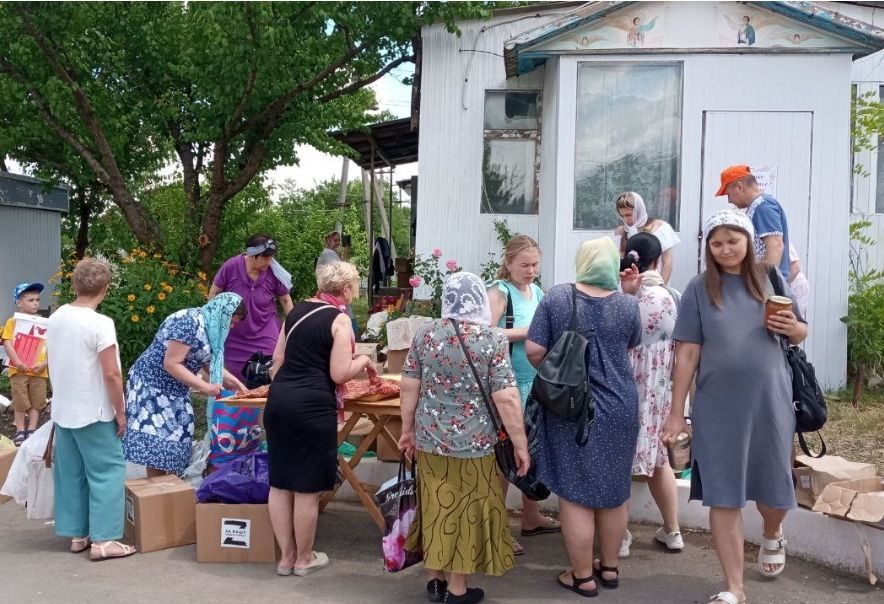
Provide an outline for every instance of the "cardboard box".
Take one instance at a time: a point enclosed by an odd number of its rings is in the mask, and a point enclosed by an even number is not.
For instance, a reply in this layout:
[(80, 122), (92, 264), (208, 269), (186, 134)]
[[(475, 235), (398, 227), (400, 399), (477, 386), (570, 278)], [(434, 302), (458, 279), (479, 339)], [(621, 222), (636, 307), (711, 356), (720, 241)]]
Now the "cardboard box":
[(370, 357), (372, 361), (376, 363), (378, 359), (378, 343), (356, 343), (355, 355), (365, 355)]
[(813, 506), (813, 510), (835, 516), (872, 524), (884, 529), (884, 477), (875, 476), (867, 478), (831, 483), (827, 485)]
[(197, 562), (244, 563), (272, 563), (279, 559), (280, 553), (276, 543), (270, 519), (268, 506), (264, 504), (230, 504), (200, 503), (196, 506), (197, 544)]
[(794, 471), (797, 479), (796, 494), (798, 504), (811, 509), (827, 485), (837, 482), (873, 477), (877, 475), (877, 467), (872, 464), (848, 461), (838, 456), (827, 455), (819, 459), (812, 458), (808, 456), (797, 456)]
[(391, 321), (386, 324), (387, 341), (389, 350), (407, 350), (411, 345), (414, 336), (417, 331), (423, 324), (433, 320), (429, 317), (413, 316), (406, 318), (402, 318)]
[[(17, 449), (13, 448), (11, 449), (0, 449), (0, 487), (2, 487), (5, 482), (17, 452)], [(0, 505), (12, 499), (12, 497), (4, 495), (0, 495)]]
[(196, 497), (194, 487), (173, 475), (162, 476), (127, 481), (125, 497), (125, 539), (135, 544), (139, 552), (144, 553), (188, 545), (196, 543), (196, 522), (195, 515)]
[[(390, 446), (385, 438), (379, 435), (376, 442), (377, 456), (378, 460), (400, 462), (401, 455), (398, 449)], [(386, 428), (397, 442), (401, 435), (402, 431), (402, 420), (398, 417), (391, 417), (385, 425)]]
[(402, 350), (388, 350), (386, 368), (386, 372), (392, 374), (397, 374), (401, 373), (408, 353), (408, 349), (404, 349)]

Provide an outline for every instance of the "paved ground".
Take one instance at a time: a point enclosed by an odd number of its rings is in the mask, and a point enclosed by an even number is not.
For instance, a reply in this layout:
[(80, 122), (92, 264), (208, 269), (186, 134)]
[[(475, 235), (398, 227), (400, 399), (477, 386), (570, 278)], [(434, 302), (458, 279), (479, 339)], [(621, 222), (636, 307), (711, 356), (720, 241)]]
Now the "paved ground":
[[(23, 512), (13, 502), (0, 506), (0, 603), (65, 602), (155, 603), (160, 602), (241, 602), (282, 601), (328, 603), (378, 603), (425, 602), (423, 575), (417, 567), (392, 576), (383, 572), (378, 554), (379, 534), (362, 509), (346, 504), (333, 504), (320, 518), (318, 548), (329, 553), (333, 565), (309, 577), (276, 577), (272, 565), (197, 564), (193, 545), (101, 564), (90, 563), (86, 554), (72, 555), (66, 552), (67, 542), (55, 537), (51, 527), (42, 522), (25, 520)], [(720, 589), (718, 564), (706, 534), (686, 535), (687, 549), (680, 554), (667, 554), (651, 544), (652, 527), (631, 526), (636, 538), (632, 557), (622, 562), (622, 585), (615, 591), (602, 590), (598, 602), (621, 603), (684, 604), (706, 602), (709, 595)], [(757, 571), (747, 570), (747, 590), (752, 604), (843, 604), (884, 602), (884, 590), (799, 560), (790, 559), (784, 575), (774, 582), (762, 581)], [(555, 575), (567, 564), (559, 535), (546, 535), (523, 540), (529, 552), (518, 560), (518, 567), (501, 578), (477, 577), (473, 584), (485, 588), (489, 602), (582, 602), (586, 601), (555, 586)]]

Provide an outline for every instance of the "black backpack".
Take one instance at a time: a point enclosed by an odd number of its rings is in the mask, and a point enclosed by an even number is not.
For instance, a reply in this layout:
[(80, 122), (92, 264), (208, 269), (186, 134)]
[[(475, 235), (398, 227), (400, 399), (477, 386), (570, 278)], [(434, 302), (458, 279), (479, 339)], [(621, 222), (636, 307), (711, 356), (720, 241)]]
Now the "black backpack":
[(244, 379), (244, 383), (247, 388), (252, 389), (272, 383), (269, 372), (273, 362), (272, 357), (260, 352), (256, 352), (252, 356), (244, 365), (242, 371)]
[(531, 396), (549, 411), (565, 419), (579, 424), (575, 440), (580, 447), (587, 443), (589, 427), (594, 415), (594, 410), (585, 357), (590, 340), (595, 337), (595, 329), (591, 330), (588, 338), (577, 332), (577, 312), (576, 285), (572, 284), (572, 311), (569, 327), (547, 353), (538, 369), (532, 385)]
[[(819, 458), (826, 454), (827, 448), (822, 436), (818, 434), (821, 445), (819, 455), (813, 455), (806, 443), (803, 432), (816, 432), (824, 426), (827, 420), (827, 408), (825, 398), (815, 376), (815, 371), (811, 363), (807, 359), (804, 351), (798, 347), (789, 345), (786, 337), (780, 337), (785, 357), (791, 372), (793, 406), (796, 414), (796, 432), (798, 436), (799, 445), (804, 453), (810, 457)], [(769, 278), (775, 294), (781, 296), (785, 296), (780, 274), (777, 268), (773, 267), (769, 271)]]

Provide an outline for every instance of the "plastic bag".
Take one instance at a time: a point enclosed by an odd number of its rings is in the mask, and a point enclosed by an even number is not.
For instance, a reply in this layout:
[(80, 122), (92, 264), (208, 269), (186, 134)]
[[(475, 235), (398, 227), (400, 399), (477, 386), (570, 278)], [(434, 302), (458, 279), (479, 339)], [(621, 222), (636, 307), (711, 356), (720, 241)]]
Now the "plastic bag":
[(183, 472), (181, 476), (182, 480), (189, 483), (195, 488), (199, 488), (204, 480), (203, 474), (207, 466), (207, 462), (210, 450), (209, 439), (208, 434), (203, 440), (193, 443), (191, 459), (189, 464)]
[(26, 511), (26, 518), (32, 520), (49, 520), (54, 518), (54, 485), (53, 472), (51, 468), (47, 468), (45, 462), (41, 461), (30, 461), (27, 480)]
[(381, 542), (385, 570), (392, 573), (400, 571), (423, 560), (422, 548), (407, 551), (405, 544), (412, 522), (420, 522), (415, 478), (406, 472), (404, 457), (400, 462), (399, 472), (394, 484), (388, 488), (379, 490), (375, 497), (385, 521), (385, 532)]
[(260, 424), (261, 408), (242, 406), (215, 401), (212, 412), (211, 436), (208, 463), (213, 466), (228, 463), (245, 454), (256, 451), (260, 448), (262, 431)]
[(254, 452), (237, 458), (233, 461), (220, 466), (206, 478), (197, 491), (197, 500), (202, 503), (263, 504), (268, 502), (269, 492), (269, 471), (266, 452)]
[(368, 318), (365, 329), (361, 337), (362, 341), (377, 340), (380, 336), (386, 323), (388, 318), (388, 314), (386, 310), (382, 310), (373, 314)]
[(10, 399), (9, 399), (1, 394), (0, 395), (0, 408), (6, 408), (10, 407), (11, 403)]
[(41, 465), (45, 468), (45, 464), (43, 459), (50, 435), (52, 430), (53, 422), (50, 420), (40, 427), (22, 444), (12, 463), (5, 482), (0, 489), (0, 494), (13, 497), (18, 504), (25, 505), (28, 500), (28, 486), (29, 476), (37, 472), (35, 465)]

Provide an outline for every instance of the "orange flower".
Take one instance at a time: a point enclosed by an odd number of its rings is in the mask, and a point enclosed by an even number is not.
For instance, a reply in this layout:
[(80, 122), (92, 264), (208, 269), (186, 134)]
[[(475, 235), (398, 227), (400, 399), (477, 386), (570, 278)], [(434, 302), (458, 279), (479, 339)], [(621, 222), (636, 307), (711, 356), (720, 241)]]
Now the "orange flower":
[(198, 271), (197, 275), (199, 279), (203, 281), (207, 280), (207, 274), (202, 271)]
[(153, 314), (155, 311), (155, 307), (152, 305), (148, 305), (145, 310), (149, 314)]
[(157, 295), (157, 299), (161, 301), (166, 299), (166, 294), (162, 292), (161, 292)]
[(131, 321), (136, 323), (140, 321), (140, 319), (139, 315), (135, 314), (134, 313), (131, 317)]
[(144, 290), (147, 291), (151, 291), (152, 289), (152, 285), (149, 283), (145, 283), (143, 287)]
[(137, 297), (133, 294), (128, 294), (127, 296), (127, 300), (131, 302), (135, 300), (136, 298)]

